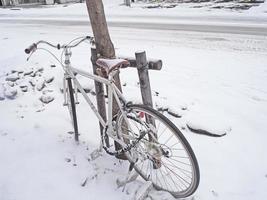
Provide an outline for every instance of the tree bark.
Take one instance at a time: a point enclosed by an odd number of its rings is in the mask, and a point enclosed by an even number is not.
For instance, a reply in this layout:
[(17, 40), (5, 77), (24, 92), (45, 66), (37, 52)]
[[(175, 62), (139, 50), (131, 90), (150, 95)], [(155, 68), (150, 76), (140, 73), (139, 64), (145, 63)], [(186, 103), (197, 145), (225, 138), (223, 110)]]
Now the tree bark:
[[(89, 14), (91, 24), (96, 44), (96, 49), (98, 57), (111, 58), (115, 58), (115, 50), (109, 34), (108, 28), (104, 11), (104, 8), (102, 0), (86, 0), (87, 9)], [(117, 86), (120, 91), (122, 91), (121, 86), (119, 75), (119, 72), (114, 78), (116, 86)], [(118, 110), (118, 107), (114, 100), (113, 102), (115, 103), (113, 106), (113, 115), (117, 114)]]
[(91, 24), (93, 32), (95, 38), (96, 46), (97, 53), (103, 57), (108, 58), (115, 58), (115, 52), (113, 44), (110, 38), (110, 37), (105, 16), (103, 3), (102, 0), (86, 0), (87, 9), (88, 11)]
[(130, 8), (131, 4), (131, 0), (125, 0), (126, 7), (127, 6), (129, 6)]
[[(97, 57), (111, 58), (115, 58), (115, 50), (112, 41), (111, 41), (106, 20), (103, 3), (102, 0), (86, 0), (86, 3), (91, 25), (95, 39), (96, 47)], [(114, 76), (115, 84), (121, 92), (122, 90), (119, 75), (119, 73), (118, 73)], [(118, 112), (119, 108), (114, 98), (113, 99), (113, 108), (112, 113), (114, 117)], [(118, 144), (115, 144), (118, 150)]]

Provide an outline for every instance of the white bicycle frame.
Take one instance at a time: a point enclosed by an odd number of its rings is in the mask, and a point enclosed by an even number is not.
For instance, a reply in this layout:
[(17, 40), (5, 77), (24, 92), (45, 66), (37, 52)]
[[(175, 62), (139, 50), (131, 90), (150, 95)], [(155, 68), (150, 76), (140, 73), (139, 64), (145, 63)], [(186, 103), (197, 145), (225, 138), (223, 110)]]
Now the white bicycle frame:
[[(123, 147), (127, 145), (122, 141), (117, 138), (115, 133), (114, 132), (112, 123), (113, 115), (112, 117), (113, 101), (113, 96), (116, 101), (118, 106), (119, 106), (120, 111), (126, 122), (128, 124), (127, 116), (126, 115), (125, 111), (121, 102), (123, 102), (126, 106), (126, 102), (127, 102), (120, 91), (116, 86), (114, 82), (113, 78), (116, 73), (118, 73), (118, 70), (115, 70), (110, 73), (107, 79), (100, 76), (89, 73), (79, 69), (77, 69), (71, 66), (70, 58), (71, 56), (70, 50), (67, 48), (65, 48), (65, 65), (63, 65), (65, 71), (64, 78), (64, 93), (65, 103), (66, 101), (66, 97), (65, 92), (67, 91), (66, 88), (65, 81), (67, 77), (70, 77), (73, 81), (75, 89), (77, 95), (77, 89), (79, 90), (88, 104), (95, 114), (103, 128), (105, 129), (107, 126), (107, 135), (113, 139), (117, 142)], [(105, 122), (105, 121), (99, 113), (97, 109), (79, 82), (74, 74), (76, 73), (82, 76), (101, 83), (107, 85), (108, 97), (108, 113), (107, 122)]]

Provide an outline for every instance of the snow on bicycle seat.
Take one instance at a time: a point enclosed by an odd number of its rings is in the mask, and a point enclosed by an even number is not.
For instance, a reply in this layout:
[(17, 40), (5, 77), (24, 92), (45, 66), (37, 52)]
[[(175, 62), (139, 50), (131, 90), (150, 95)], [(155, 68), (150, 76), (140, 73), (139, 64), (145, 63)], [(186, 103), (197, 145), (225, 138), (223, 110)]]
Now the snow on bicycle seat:
[[(96, 62), (97, 65), (101, 68), (101, 72), (106, 74), (107, 75), (112, 71), (116, 69), (123, 68), (125, 68), (129, 66), (130, 65), (129, 61), (122, 59), (107, 59), (99, 58)], [(103, 71), (104, 69), (104, 73)]]

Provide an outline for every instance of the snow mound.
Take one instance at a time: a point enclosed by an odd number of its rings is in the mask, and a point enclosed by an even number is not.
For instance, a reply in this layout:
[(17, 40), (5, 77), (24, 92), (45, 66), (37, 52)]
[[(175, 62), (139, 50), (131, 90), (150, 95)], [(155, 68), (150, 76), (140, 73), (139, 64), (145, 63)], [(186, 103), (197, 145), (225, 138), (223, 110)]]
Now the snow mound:
[(186, 124), (189, 130), (196, 133), (206, 135), (215, 137), (219, 137), (223, 136), (227, 134), (231, 131), (232, 128), (224, 122), (223, 122), (218, 119), (223, 119), (220, 117), (204, 115), (199, 115), (201, 114), (189, 118)]
[(55, 77), (48, 73), (43, 74), (45, 68), (39, 67), (35, 68), (27, 69), (24, 71), (20, 71), (12, 70), (3, 77), (1, 81), (2, 83), (0, 87), (0, 100), (10, 99), (14, 99), (18, 97), (23, 95), (23, 93), (29, 92), (28, 95), (34, 95), (36, 92), (42, 95), (39, 99), (40, 99), (40, 101), (47, 104), (54, 100), (54, 97), (42, 94), (40, 93), (42, 92), (44, 88), (51, 86), (52, 81), (53, 82), (54, 78)]

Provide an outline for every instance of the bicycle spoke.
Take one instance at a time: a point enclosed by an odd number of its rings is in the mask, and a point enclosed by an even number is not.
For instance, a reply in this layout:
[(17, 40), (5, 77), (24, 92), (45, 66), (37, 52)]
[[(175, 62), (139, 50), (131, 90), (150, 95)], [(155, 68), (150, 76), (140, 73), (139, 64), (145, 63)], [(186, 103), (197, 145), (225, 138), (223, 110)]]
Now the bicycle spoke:
[(161, 170), (159, 170), (164, 181), (166, 186), (167, 186), (167, 190), (168, 190), (168, 186), (166, 182), (165, 176), (163, 174)]
[[(186, 187), (187, 187), (184, 182), (188, 183), (189, 186), (191, 184), (182, 177), (176, 173), (167, 166), (163, 164), (163, 166), (171, 172), (176, 176), (178, 180), (180, 180), (181, 183)], [(181, 181), (182, 180), (184, 181)]]
[(193, 166), (189, 164), (181, 161), (176, 160), (172, 158), (168, 158), (181, 164), (183, 164), (189, 166)]
[(192, 172), (185, 169), (180, 168), (178, 167), (168, 159), (165, 160), (167, 161), (172, 164), (168, 164), (171, 166), (179, 170), (183, 173), (185, 174), (183, 175), (189, 176), (187, 177), (191, 179), (193, 178), (184, 172), (186, 172), (190, 174), (192, 174)]
[(171, 135), (164, 144), (165, 146), (169, 141), (174, 135)]
[(163, 132), (160, 132), (162, 133), (158, 136), (158, 140), (160, 138), (167, 129), (169, 127), (166, 127)]
[(176, 148), (171, 148), (172, 150), (177, 151), (186, 151), (184, 149)]
[(152, 182), (152, 178), (153, 168), (153, 163), (152, 162), (148, 162), (150, 163), (150, 178)]
[(148, 159), (147, 163), (148, 161), (147, 166), (147, 171), (146, 169), (147, 178), (149, 179), (148, 173), (149, 169), (149, 163), (150, 161)]
[[(169, 176), (174, 185), (178, 190), (179, 191), (183, 190), (181, 189), (183, 188), (179, 186), (180, 188), (177, 187), (177, 185), (173, 179), (172, 176)], [(165, 166), (163, 165), (164, 166), (167, 173), (168, 175), (168, 173)]]
[(169, 148), (174, 149), (172, 147), (180, 143), (181, 142), (178, 142), (176, 143), (169, 147)]
[(171, 156), (172, 158), (175, 157), (185, 159), (191, 159), (189, 157), (181, 156)]
[(159, 120), (157, 127), (157, 132), (155, 133), (158, 133), (159, 129), (161, 124)]

